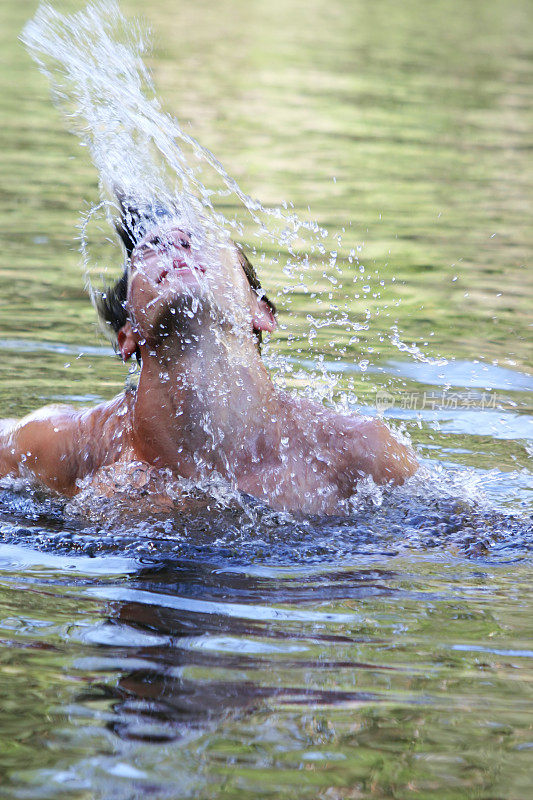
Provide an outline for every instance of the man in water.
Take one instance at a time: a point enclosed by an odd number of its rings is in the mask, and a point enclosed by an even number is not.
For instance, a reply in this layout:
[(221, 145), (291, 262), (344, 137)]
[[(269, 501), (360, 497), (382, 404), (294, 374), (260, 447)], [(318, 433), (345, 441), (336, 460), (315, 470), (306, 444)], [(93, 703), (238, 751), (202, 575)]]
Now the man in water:
[(148, 476), (166, 470), (174, 476), (199, 481), (218, 473), (240, 490), (278, 509), (330, 514), (343, 512), (359, 481), (369, 475), (378, 483), (401, 483), (418, 469), (413, 449), (398, 441), (382, 421), (356, 416), (345, 416), (276, 389), (260, 357), (261, 332), (271, 332), (276, 328), (275, 307), (264, 295), (249, 261), (233, 242), (213, 244), (207, 237), (184, 231), (172, 213), (150, 205), (141, 210), (122, 198), (120, 222), (116, 223), (128, 256), (124, 274), (110, 291), (98, 297), (95, 304), (124, 361), (136, 356), (141, 365), (138, 387), (94, 408), (80, 410), (64, 405), (47, 406), (22, 419), (0, 421), (0, 476), (32, 477), (51, 489), (70, 497), (78, 492), (81, 479), (92, 481), (96, 490), (110, 494), (106, 483), (110, 468), (134, 465)]

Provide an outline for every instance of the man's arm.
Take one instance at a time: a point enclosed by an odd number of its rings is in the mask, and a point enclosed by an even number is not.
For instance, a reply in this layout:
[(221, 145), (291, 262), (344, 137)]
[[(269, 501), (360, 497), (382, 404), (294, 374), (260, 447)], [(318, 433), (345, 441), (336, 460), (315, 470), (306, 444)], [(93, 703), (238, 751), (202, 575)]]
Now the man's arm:
[(385, 423), (379, 420), (373, 420), (372, 425), (376, 451), (376, 475), (374, 479), (379, 483), (385, 483), (392, 482), (396, 484), (401, 484), (418, 470), (419, 465), (417, 456), (411, 446), (402, 442), (388, 427)]
[(124, 432), (123, 417), (116, 413), (126, 400), (122, 395), (109, 403), (102, 404), (92, 409), (77, 409), (64, 405), (55, 405), (44, 407), (19, 420), (0, 420), (0, 477), (33, 475), (43, 484), (56, 491), (69, 496), (77, 493), (76, 481), (117, 458), (123, 442)]
[(370, 475), (377, 484), (393, 483), (401, 484), (416, 472), (419, 466), (417, 456), (412, 448), (398, 440), (382, 420), (355, 417), (351, 418), (350, 447), (340, 447), (341, 473), (342, 477), (340, 489), (345, 496), (349, 496), (358, 482), (366, 475)]

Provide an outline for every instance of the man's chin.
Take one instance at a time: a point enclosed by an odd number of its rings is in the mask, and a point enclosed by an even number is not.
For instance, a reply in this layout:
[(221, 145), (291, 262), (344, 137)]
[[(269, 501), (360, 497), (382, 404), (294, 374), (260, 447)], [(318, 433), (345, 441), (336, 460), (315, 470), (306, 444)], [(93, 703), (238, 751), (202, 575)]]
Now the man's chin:
[(150, 313), (152, 334), (150, 338), (157, 339), (166, 338), (173, 332), (184, 332), (190, 329), (199, 318), (204, 314), (206, 303), (201, 291), (189, 291), (184, 287), (168, 286), (165, 291), (161, 293), (153, 305)]

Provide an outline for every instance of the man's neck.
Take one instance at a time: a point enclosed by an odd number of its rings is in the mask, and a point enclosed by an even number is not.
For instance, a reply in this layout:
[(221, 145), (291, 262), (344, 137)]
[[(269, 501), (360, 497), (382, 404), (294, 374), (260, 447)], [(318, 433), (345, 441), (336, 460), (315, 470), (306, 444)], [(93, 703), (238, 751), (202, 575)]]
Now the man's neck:
[(141, 346), (142, 366), (134, 409), (133, 436), (135, 449), (141, 457), (154, 464), (169, 467), (185, 477), (198, 478), (215, 470), (235, 481), (255, 466), (277, 460), (285, 421), (284, 409), (253, 340), (249, 337), (205, 321), (184, 334), (171, 333), (159, 342)]

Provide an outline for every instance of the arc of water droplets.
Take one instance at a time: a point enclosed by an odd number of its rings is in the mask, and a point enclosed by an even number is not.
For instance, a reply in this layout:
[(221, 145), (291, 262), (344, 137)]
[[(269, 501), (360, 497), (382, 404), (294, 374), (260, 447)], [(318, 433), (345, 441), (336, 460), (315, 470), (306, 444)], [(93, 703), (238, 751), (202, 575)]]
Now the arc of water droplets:
[[(150, 159), (149, 170), (139, 170), (139, 165), (146, 165), (146, 152), (134, 146), (135, 158), (125, 158), (125, 152), (135, 144), (134, 131), (141, 132), (142, 147), (152, 142), (165, 163), (173, 167), (182, 184), (188, 212), (200, 217), (206, 225), (205, 212), (207, 208), (216, 226), (236, 225), (215, 210), (210, 199), (211, 192), (197, 178), (178, 142), (188, 145), (197, 158), (209, 164), (221, 178), (228, 191), (238, 197), (264, 235), (286, 246), (292, 244), (302, 228), (325, 237), (329, 233), (314, 221), (302, 221), (295, 213), (287, 214), (279, 207), (266, 207), (245, 193), (211, 152), (183, 130), (174, 118), (162, 111), (156, 96), (148, 98), (147, 93), (156, 94), (151, 77), (142, 59), (148, 48), (139, 27), (124, 19), (115, 0), (87, 4), (86, 10), (69, 15), (60, 14), (48, 4), (41, 5), (34, 18), (25, 26), (21, 39), (51, 84), (53, 95), (58, 105), (63, 107), (70, 124), (85, 121), (89, 124), (74, 130), (90, 148), (92, 157), (103, 178), (113, 182), (122, 173), (123, 182), (142, 196), (148, 186), (162, 196), (174, 199), (174, 193), (162, 179), (161, 169), (154, 182), (154, 161)], [(257, 212), (273, 217), (284, 222), (286, 226), (281, 237), (272, 233)], [(133, 167), (133, 181), (124, 176), (124, 166)], [(60, 82), (61, 73), (68, 82), (68, 91)], [(74, 108), (68, 103), (73, 95), (78, 105)], [(116, 40), (119, 35), (125, 39), (125, 44)], [(130, 122), (130, 130), (125, 130), (125, 122)], [(53, 70), (47, 63), (46, 58), (54, 64)]]
[[(73, 130), (88, 148), (99, 172), (102, 195), (117, 183), (127, 193), (150, 200), (154, 197), (171, 205), (179, 195), (180, 212), (189, 228), (204, 240), (205, 231), (228, 236), (228, 226), (242, 234), (243, 229), (237, 220), (227, 220), (213, 205), (212, 196), (233, 193), (242, 203), (261, 234), (291, 253), (285, 271), (289, 276), (298, 265), (304, 271), (309, 258), (294, 251), (294, 244), (302, 229), (313, 235), (314, 241), (308, 243), (310, 251), (328, 256), (323, 241), (329, 233), (315, 221), (301, 220), (296, 213), (287, 213), (287, 202), (281, 207), (266, 207), (245, 193), (213, 154), (179, 126), (179, 122), (161, 109), (150, 74), (142, 58), (148, 51), (148, 45), (139, 25), (123, 18), (116, 0), (99, 0), (88, 4), (84, 10), (70, 15), (62, 15), (47, 4), (41, 5), (34, 18), (25, 27), (21, 39), (50, 82), (54, 99), (62, 109)], [(226, 190), (215, 192), (205, 187), (188, 161), (181, 144), (187, 145), (195, 157), (207, 163), (219, 176)], [(404, 345), (396, 327), (390, 340), (394, 345), (418, 360), (431, 361), (416, 345)], [(82, 250), (89, 293), (93, 292), (88, 275), (88, 257), (85, 231), (93, 210), (82, 223)], [(281, 233), (271, 230), (260, 215), (280, 221), (284, 227)], [(328, 268), (340, 271), (336, 263), (337, 251), (331, 251)], [(368, 312), (364, 326), (352, 322), (353, 330), (368, 329)], [(112, 215), (112, 204), (103, 200), (108, 218)], [(178, 185), (171, 186), (169, 171)], [(157, 160), (152, 157), (154, 148), (158, 155)], [(329, 317), (332, 325), (337, 321)]]

